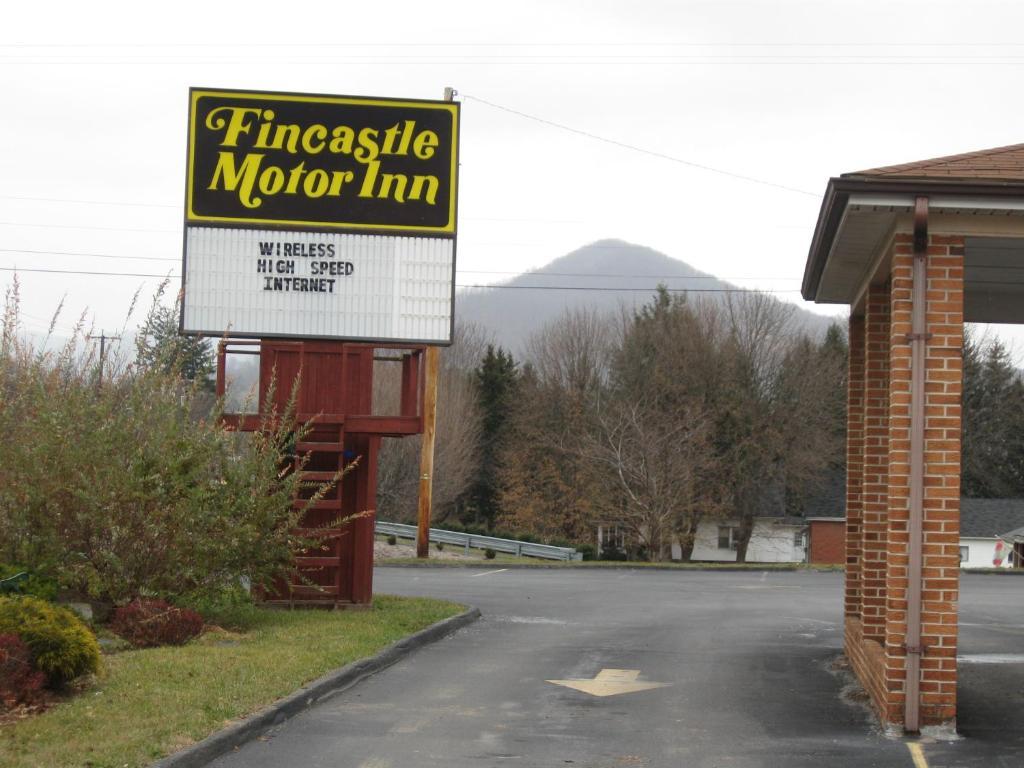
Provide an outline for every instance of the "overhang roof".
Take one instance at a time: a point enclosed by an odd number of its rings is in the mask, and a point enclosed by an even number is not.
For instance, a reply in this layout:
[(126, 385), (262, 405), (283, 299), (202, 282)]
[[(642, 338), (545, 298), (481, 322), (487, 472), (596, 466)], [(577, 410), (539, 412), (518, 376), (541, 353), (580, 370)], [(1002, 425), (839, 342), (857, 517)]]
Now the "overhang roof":
[(1024, 180), (1024, 143), (1007, 146), (877, 168), (847, 174), (843, 177), (899, 178), (978, 180)]
[(1024, 144), (1016, 145), (854, 172), (830, 179), (826, 188), (810, 249), (803, 279), (802, 294), (805, 299), (822, 303), (853, 303), (870, 272), (879, 248), (884, 244), (898, 215), (912, 213), (915, 196), (928, 195), (932, 211), (974, 215), (1020, 216), (1024, 236)]

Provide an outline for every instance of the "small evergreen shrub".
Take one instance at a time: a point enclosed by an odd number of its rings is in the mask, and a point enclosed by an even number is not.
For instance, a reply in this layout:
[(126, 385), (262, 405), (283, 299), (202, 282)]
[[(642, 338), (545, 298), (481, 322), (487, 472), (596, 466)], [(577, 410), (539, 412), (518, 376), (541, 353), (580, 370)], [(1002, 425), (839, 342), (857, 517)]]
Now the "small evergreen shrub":
[(496, 551), (490, 548), (486, 548), (484, 551), (484, 555), (487, 560), (495, 559), (496, 555)]
[(56, 581), (51, 578), (42, 576), (30, 569), (4, 563), (0, 563), (0, 580), (7, 579), (21, 573), (28, 573), (28, 578), (16, 586), (13, 593), (35, 596), (52, 602), (56, 597), (58, 587)]
[(33, 668), (30, 649), (15, 633), (0, 634), (0, 711), (22, 704), (31, 704), (38, 696), (46, 681), (46, 676)]
[(443, 551), (444, 547), (444, 546), (443, 542), (438, 541), (435, 545), (437, 550), (439, 551)]
[(116, 609), (111, 624), (113, 631), (136, 647), (142, 648), (164, 645), (181, 645), (200, 634), (203, 628), (203, 619), (197, 612), (187, 608), (178, 608), (161, 599), (137, 599)]
[(397, 544), (397, 538), (396, 536), (392, 534), (393, 535), (388, 535), (386, 540), (388, 545), (389, 545), (393, 546)]
[(27, 645), (31, 653), (34, 668), (45, 675), (50, 686), (58, 687), (84, 674), (96, 672), (99, 666), (99, 646), (95, 637), (86, 625), (71, 611), (34, 597), (0, 597), (0, 634), (15, 634)]

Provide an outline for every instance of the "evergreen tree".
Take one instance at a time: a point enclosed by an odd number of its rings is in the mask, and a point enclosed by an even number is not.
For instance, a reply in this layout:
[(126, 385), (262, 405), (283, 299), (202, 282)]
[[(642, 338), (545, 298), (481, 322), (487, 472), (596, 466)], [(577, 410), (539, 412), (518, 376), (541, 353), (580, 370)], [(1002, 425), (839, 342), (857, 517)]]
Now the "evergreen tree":
[(504, 442), (506, 438), (519, 381), (517, 365), (512, 356), (501, 348), (489, 344), (476, 376), (479, 402), (482, 414), (481, 447), (477, 472), (470, 495), (472, 512), (477, 523), (483, 523), (491, 530), (499, 511), (500, 475), (500, 463)]
[(201, 337), (180, 335), (178, 329), (179, 305), (169, 307), (155, 303), (140, 330), (136, 341), (138, 365), (143, 368), (155, 367), (164, 372), (171, 373), (184, 380), (198, 383), (205, 391), (214, 391), (215, 356), (208, 340)]
[(985, 498), (1016, 497), (1024, 496), (1024, 384), (1011, 362), (1008, 350), (997, 340), (984, 345), (969, 336), (965, 339), (963, 359), (962, 465), (961, 490), (965, 496)]

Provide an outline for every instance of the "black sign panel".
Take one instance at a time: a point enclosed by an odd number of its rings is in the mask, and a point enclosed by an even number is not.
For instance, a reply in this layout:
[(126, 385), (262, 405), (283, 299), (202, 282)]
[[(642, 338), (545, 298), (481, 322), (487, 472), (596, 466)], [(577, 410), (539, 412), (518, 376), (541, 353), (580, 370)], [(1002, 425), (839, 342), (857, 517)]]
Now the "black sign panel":
[(246, 226), (363, 231), (387, 231), (442, 235), (455, 233), (459, 105), (455, 102), (375, 99), (369, 98), (194, 89), (190, 93), (189, 147), (186, 222)]

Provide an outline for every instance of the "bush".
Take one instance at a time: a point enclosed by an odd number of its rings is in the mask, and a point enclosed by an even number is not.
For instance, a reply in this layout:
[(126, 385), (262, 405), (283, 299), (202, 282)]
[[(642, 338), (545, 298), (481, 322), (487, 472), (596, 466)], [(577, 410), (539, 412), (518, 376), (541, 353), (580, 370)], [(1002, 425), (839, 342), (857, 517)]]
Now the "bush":
[(95, 637), (84, 623), (71, 611), (34, 597), (0, 598), (0, 634), (15, 634), (26, 644), (31, 652), (33, 667), (45, 675), (50, 686), (58, 687), (84, 674), (96, 672), (99, 666), (99, 647)]
[(600, 560), (611, 561), (627, 561), (628, 557), (627, 553), (613, 544), (607, 544), (602, 548)]
[(490, 548), (486, 548), (484, 551), (484, 555), (487, 560), (495, 559), (496, 555), (496, 551)]
[(53, 602), (56, 597), (57, 591), (57, 584), (55, 580), (41, 575), (27, 568), (0, 563), (0, 580), (7, 579), (21, 573), (27, 573), (28, 577), (15, 588), (17, 594), (29, 595)]
[[(265, 430), (249, 434), (229, 431), (220, 421), (217, 408), (211, 414), (202, 380), (188, 381), (179, 376), (180, 366), (170, 364), (152, 349), (136, 363), (129, 364), (115, 347), (108, 349), (101, 383), (98, 377), (98, 349), (81, 327), (58, 353), (35, 347), (20, 333), (16, 282), (0, 320), (0, 562), (32, 564), (34, 570), (54, 576), (62, 590), (91, 602), (121, 604), (140, 594), (173, 596), (216, 591), (246, 576), (255, 587), (267, 586), (292, 569), (294, 552), (307, 544), (293, 534), (305, 512), (292, 507), (300, 481), (298, 473), (281, 473), (289, 445), (302, 436), (290, 414), (265, 414)], [(177, 354), (173, 343), (166, 354)]]
[(19, 704), (31, 704), (38, 696), (46, 681), (45, 675), (33, 668), (30, 648), (14, 633), (0, 634), (0, 710), (13, 707)]
[(397, 544), (397, 538), (396, 536), (392, 534), (393, 535), (388, 535), (386, 540), (388, 545), (389, 545), (393, 546)]
[(435, 544), (436, 549), (439, 551), (443, 551), (444, 549), (444, 543), (438, 540)]
[(113, 631), (136, 647), (153, 647), (161, 645), (181, 645), (200, 634), (203, 628), (203, 619), (198, 613), (190, 609), (175, 607), (161, 599), (138, 599), (116, 609), (111, 624)]

